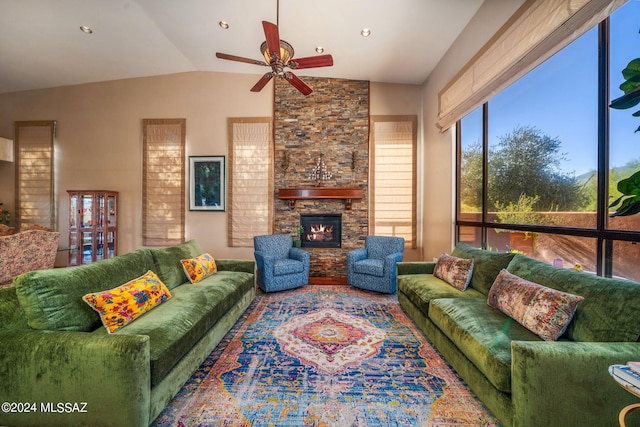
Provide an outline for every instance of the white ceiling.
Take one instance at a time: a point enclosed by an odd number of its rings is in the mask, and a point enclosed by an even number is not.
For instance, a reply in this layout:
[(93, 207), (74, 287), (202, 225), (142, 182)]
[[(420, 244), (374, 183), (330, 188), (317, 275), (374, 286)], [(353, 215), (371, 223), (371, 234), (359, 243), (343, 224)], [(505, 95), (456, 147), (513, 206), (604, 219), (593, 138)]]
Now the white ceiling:
[[(276, 22), (278, 18), (278, 0), (0, 0), (0, 93), (136, 77), (195, 71), (213, 71), (258, 74), (270, 71), (265, 67), (216, 59), (215, 51), (260, 60), (259, 46), (265, 40), (261, 20)], [(321, 45), (334, 59), (334, 67), (299, 70), (298, 75), (341, 78), (405, 84), (422, 84), (484, 0), (279, 0), (279, 36), (293, 45), (296, 57), (315, 56), (315, 47)], [(78, 29), (82, 24), (91, 27), (94, 34), (85, 34)], [(359, 33), (365, 27), (371, 29), (372, 35), (365, 39)], [(230, 28), (224, 31), (217, 25), (220, 20), (228, 21)]]

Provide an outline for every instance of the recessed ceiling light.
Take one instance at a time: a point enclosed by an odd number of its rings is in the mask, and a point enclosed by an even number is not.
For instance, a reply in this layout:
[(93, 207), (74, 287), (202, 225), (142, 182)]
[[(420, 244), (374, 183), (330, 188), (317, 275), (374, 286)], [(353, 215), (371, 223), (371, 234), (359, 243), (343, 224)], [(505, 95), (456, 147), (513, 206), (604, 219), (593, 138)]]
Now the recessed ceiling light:
[(371, 30), (367, 28), (365, 28), (361, 30), (361, 34), (363, 37), (367, 37), (371, 35)]
[(319, 47), (315, 47), (317, 48), (315, 49), (318, 54), (319, 52), (319, 54), (324, 52), (324, 48), (321, 46), (317, 46)]
[(93, 31), (90, 27), (82, 25), (82, 26), (79, 27), (81, 31), (87, 34), (92, 34), (93, 32)]
[(224, 29), (228, 29), (229, 28), (229, 24), (225, 21), (219, 21), (218, 25), (222, 28)]

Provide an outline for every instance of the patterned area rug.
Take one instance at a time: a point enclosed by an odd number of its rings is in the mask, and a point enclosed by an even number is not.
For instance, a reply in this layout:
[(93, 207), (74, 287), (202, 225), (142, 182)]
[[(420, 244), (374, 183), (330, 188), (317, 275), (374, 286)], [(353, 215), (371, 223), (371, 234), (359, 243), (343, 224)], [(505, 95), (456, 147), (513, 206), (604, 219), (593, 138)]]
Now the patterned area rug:
[(384, 427), (391, 426), (496, 427), (498, 422), (458, 377), (399, 306), (395, 295), (379, 295), (344, 286), (307, 286), (301, 289), (270, 294), (260, 293), (244, 315), (155, 421), (153, 426), (223, 426), (238, 427), (259, 426)]

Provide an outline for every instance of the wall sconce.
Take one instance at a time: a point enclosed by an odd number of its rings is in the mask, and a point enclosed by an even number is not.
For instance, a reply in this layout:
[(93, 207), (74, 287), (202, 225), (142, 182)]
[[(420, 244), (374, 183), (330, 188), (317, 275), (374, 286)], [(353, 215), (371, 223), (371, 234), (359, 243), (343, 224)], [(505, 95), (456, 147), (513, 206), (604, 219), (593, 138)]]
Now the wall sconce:
[(0, 137), (0, 161), (12, 162), (14, 161), (14, 157), (13, 140), (8, 139)]

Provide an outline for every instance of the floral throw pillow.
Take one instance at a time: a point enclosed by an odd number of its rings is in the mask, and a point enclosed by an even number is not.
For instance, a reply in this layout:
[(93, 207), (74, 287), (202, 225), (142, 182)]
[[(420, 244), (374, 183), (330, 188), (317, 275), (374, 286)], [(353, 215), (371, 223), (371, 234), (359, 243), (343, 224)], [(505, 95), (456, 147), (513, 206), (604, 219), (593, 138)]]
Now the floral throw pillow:
[(466, 290), (471, 280), (473, 269), (473, 259), (467, 259), (454, 257), (445, 253), (437, 261), (434, 271), (434, 276), (440, 278), (454, 287), (462, 291)]
[(100, 315), (101, 321), (110, 334), (131, 322), (143, 314), (172, 297), (168, 289), (153, 271), (149, 271), (143, 275), (114, 289), (101, 292), (84, 295), (83, 300)]
[(575, 313), (578, 303), (585, 298), (553, 289), (526, 280), (514, 275), (503, 269), (496, 278), (488, 295), (488, 304), (509, 316), (528, 329), (547, 341), (555, 341), (564, 333)]
[(214, 259), (210, 254), (206, 253), (191, 259), (185, 259), (181, 260), (184, 271), (192, 284), (196, 283), (217, 272), (217, 267)]

